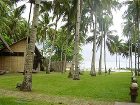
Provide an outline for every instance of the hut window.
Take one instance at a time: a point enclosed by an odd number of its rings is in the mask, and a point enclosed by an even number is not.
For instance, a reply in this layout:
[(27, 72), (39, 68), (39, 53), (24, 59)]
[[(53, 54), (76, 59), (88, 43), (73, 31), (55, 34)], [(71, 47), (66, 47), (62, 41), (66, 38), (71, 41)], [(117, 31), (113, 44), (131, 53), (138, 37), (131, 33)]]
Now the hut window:
[(12, 52), (14, 53), (6, 52), (0, 52), (0, 56), (24, 56), (24, 52)]

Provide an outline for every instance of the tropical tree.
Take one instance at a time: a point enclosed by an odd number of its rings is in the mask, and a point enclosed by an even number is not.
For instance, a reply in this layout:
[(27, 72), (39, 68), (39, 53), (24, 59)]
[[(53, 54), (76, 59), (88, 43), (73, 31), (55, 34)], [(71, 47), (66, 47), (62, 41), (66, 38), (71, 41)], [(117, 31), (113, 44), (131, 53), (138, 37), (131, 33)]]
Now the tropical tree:
[(78, 0), (77, 5), (77, 14), (76, 27), (75, 39), (74, 52), (74, 62), (75, 66), (74, 64), (75, 68), (73, 76), (74, 81), (75, 80), (79, 80), (80, 79), (79, 74), (79, 61), (78, 57), (79, 53), (79, 35), (80, 25), (81, 15), (81, 11), (80, 4), (81, 6), (80, 1), (82, 0)]
[[(41, 14), (41, 20), (40, 18), (37, 30), (37, 41), (40, 45), (41, 43), (43, 47), (42, 52), (42, 56), (46, 56), (45, 55), (47, 51), (45, 46), (48, 46), (46, 45), (47, 43), (47, 37), (48, 37), (47, 33), (49, 29), (49, 25), (48, 25), (50, 21), (50, 18), (48, 13), (45, 13)], [(46, 73), (48, 73), (48, 69), (46, 68), (45, 67)], [(45, 60), (47, 59), (42, 59)]]
[(109, 42), (107, 43), (109, 50), (112, 54), (116, 54), (116, 69), (118, 66), (118, 54), (120, 54), (123, 40), (118, 38), (120, 37), (116, 35), (117, 36), (110, 36)]
[(25, 64), (24, 69), (24, 78), (22, 83), (21, 86), (20, 90), (25, 91), (31, 91), (32, 89), (32, 75), (33, 63), (33, 59), (34, 55), (35, 45), (37, 30), (38, 22), (39, 10), (40, 0), (35, 0), (34, 11), (33, 19), (32, 21), (31, 32), (29, 38), (27, 39), (28, 41), (28, 46), (26, 54)]
[[(97, 48), (96, 43), (97, 40), (96, 39), (98, 31), (98, 30), (100, 31), (102, 30), (99, 30), (102, 25), (103, 28), (104, 24), (103, 26), (104, 23), (100, 22), (103, 20), (99, 18), (103, 18), (103, 17), (105, 14), (109, 16), (112, 16), (111, 11), (112, 8), (116, 8), (117, 5), (118, 7), (118, 2), (115, 0), (116, 1), (110, 0), (105, 0), (107, 1), (101, 0), (102, 1), (98, 0), (94, 1), (89, 0), (87, 1), (88, 3), (90, 12), (90, 16), (95, 18), (91, 19), (95, 21), (91, 21), (93, 22), (94, 29), (93, 27), (94, 33), (93, 37), (94, 35), (93, 42), (93, 53), (92, 57), (91, 70), (90, 74), (93, 76), (97, 75), (96, 74), (95, 69), (95, 60), (96, 46)], [(101, 64), (102, 66), (101, 61), (102, 51), (102, 47), (101, 48), (100, 52), (101, 51), (99, 67), (99, 75), (101, 72)], [(100, 38), (102, 40), (100, 41), (101, 43), (102, 46), (103, 37), (103, 34)]]
[[(138, 0), (134, 0), (132, 1), (128, 1), (123, 4), (128, 5), (128, 9), (125, 11), (124, 15), (124, 19), (126, 19), (125, 26), (125, 27), (130, 26), (128, 27), (128, 31), (127, 32), (126, 28), (124, 28), (126, 37), (127, 35), (131, 35), (132, 36), (131, 38), (131, 42), (135, 41), (134, 42), (135, 48), (135, 74), (137, 74), (136, 69), (137, 69), (136, 64), (137, 64), (136, 59), (137, 53), (136, 55), (137, 50), (136, 52), (137, 48), (136, 48), (137, 46), (135, 45), (139, 45), (138, 46), (140, 45), (136, 43), (139, 43), (139, 26), (140, 12), (139, 13), (140, 7), (140, 1)], [(138, 55), (138, 63), (139, 61), (139, 53)], [(129, 30), (129, 27), (131, 27), (131, 30)], [(138, 64), (138, 70), (139, 68), (139, 62)], [(139, 51), (139, 48), (138, 49)]]
[(0, 3), (0, 25), (1, 23), (0, 28), (0, 33), (2, 33), (6, 31), (6, 28), (9, 28), (7, 24), (6, 23), (8, 15), (10, 9), (8, 4), (1, 0)]
[(111, 17), (108, 13), (107, 15), (103, 16), (104, 17), (103, 22), (104, 20), (103, 25), (103, 31), (104, 45), (104, 63), (105, 69), (105, 73), (107, 73), (107, 69), (106, 60), (106, 44), (107, 46), (106, 42), (109, 41), (106, 39), (108, 39), (110, 35), (112, 35), (114, 31), (113, 30), (109, 30), (109, 29), (113, 22), (112, 21), (112, 15)]
[(41, 7), (40, 13), (41, 15), (39, 19), (37, 35), (37, 39), (38, 43), (44, 44), (43, 45), (43, 52), (46, 52), (44, 51), (45, 49), (44, 48), (46, 40), (47, 34), (47, 29), (50, 28), (48, 27), (52, 25), (49, 25), (51, 20), (52, 19), (50, 15), (52, 8), (52, 2), (50, 1), (44, 1), (46, 2), (41, 2), (40, 9)]
[(94, 35), (93, 42), (93, 51), (92, 49), (93, 53), (92, 57), (91, 68), (90, 75), (92, 76), (96, 76), (96, 70), (95, 63), (96, 49), (96, 38), (97, 34), (96, 36), (97, 30), (97, 10), (99, 9), (100, 5), (100, 1), (98, 0), (96, 1), (88, 0), (88, 4), (90, 9), (89, 8), (91, 19), (92, 19), (92, 23), (93, 31), (92, 29), (93, 33), (93, 37)]

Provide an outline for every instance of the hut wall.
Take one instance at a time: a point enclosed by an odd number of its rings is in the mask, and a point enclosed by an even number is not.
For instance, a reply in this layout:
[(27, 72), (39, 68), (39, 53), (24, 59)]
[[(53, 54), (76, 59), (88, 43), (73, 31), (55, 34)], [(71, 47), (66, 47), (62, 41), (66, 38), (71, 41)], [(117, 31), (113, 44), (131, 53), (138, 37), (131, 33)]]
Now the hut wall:
[[(25, 54), (22, 56), (0, 56), (0, 70), (5, 70), (11, 72), (23, 72), (24, 68), (25, 57), (26, 47), (26, 43), (25, 45), (26, 40), (22, 40), (16, 43), (9, 47), (11, 48), (13, 52), (22, 52)], [(3, 49), (2, 52), (7, 52), (8, 50), (7, 49)]]
[(24, 57), (20, 57), (8, 56), (4, 57), (6, 56), (0, 56), (0, 70), (5, 70), (9, 72), (23, 72), (24, 68), (24, 64), (23, 66), (24, 62)]

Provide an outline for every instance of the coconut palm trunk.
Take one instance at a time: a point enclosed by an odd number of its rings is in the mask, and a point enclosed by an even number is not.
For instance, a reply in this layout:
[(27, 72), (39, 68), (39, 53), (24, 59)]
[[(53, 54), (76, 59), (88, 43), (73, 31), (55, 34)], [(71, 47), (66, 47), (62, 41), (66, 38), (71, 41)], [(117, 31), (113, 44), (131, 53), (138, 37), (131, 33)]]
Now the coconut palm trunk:
[(134, 73), (135, 71), (135, 76), (137, 76), (137, 50), (136, 43), (137, 45), (136, 39), (137, 41), (137, 34), (136, 36), (137, 32), (137, 29), (136, 24), (137, 24), (135, 20), (134, 22), (135, 26), (134, 27), (133, 34), (134, 32), (134, 39), (135, 51), (135, 68)]
[(51, 61), (52, 55), (51, 55), (53, 50), (53, 46), (51, 44), (51, 49), (49, 54), (48, 67), (46, 71), (46, 74), (49, 74), (51, 69)]
[(64, 54), (64, 58), (63, 69), (63, 73), (67, 71), (66, 70), (67, 60), (66, 61), (67, 57), (66, 52)]
[(121, 68), (120, 65), (120, 54), (119, 57), (119, 70)]
[(62, 45), (61, 52), (61, 73), (64, 73), (64, 67), (63, 56), (64, 50), (63, 52), (63, 47)]
[(24, 69), (24, 78), (20, 88), (20, 90), (25, 91), (31, 91), (32, 89), (32, 76), (33, 62), (34, 54), (35, 46), (36, 36), (37, 30), (38, 20), (39, 10), (40, 0), (35, 0), (34, 11), (33, 17), (31, 30), (30, 37), (28, 41), (28, 46), (26, 54), (25, 64)]
[[(119, 68), (117, 67), (117, 62), (119, 61), (117, 60), (118, 59), (117, 55), (118, 55), (116, 51), (116, 68)], [(116, 50), (117, 51), (117, 50)]]
[[(92, 52), (93, 50), (92, 57), (91, 68), (90, 75), (92, 76), (96, 76), (96, 72), (95, 61), (96, 57), (95, 59), (96, 53), (96, 29), (97, 21), (97, 17), (95, 13), (95, 25), (93, 21), (94, 32), (93, 35), (94, 33), (93, 46)], [(93, 12), (92, 15), (93, 17)]]
[(68, 78), (73, 78), (74, 72), (74, 56), (72, 62), (68, 76)]
[(132, 74), (132, 35), (131, 33), (131, 39), (130, 46), (130, 50), (131, 56), (130, 54), (130, 59), (131, 63), (130, 61), (131, 71)]
[(99, 65), (98, 74), (101, 75), (102, 71), (102, 56), (103, 44), (103, 36), (104, 32), (103, 27), (103, 20), (102, 18), (101, 28), (102, 26), (101, 31), (101, 40), (100, 53)]
[(138, 12), (140, 12), (139, 8), (140, 4), (140, 1), (138, 0), (136, 2), (136, 13), (137, 15), (136, 22), (137, 20), (136, 24), (138, 37), (138, 76), (140, 76), (140, 66), (139, 68), (140, 60), (139, 61), (140, 54), (140, 37), (139, 32), (140, 34), (139, 30), (140, 32), (139, 28), (140, 20), (140, 13)]
[[(140, 60), (139, 60), (140, 59), (140, 32), (139, 31), (140, 31), (140, 29), (139, 29), (139, 23), (140, 21), (139, 21), (140, 19), (138, 20), (138, 76), (140, 76)], [(140, 18), (140, 17), (139, 17)]]
[(74, 56), (75, 60), (74, 58), (75, 68), (73, 78), (73, 80), (79, 80), (80, 79), (79, 74), (79, 64), (78, 66), (79, 62), (78, 56), (79, 54), (79, 36), (80, 24), (80, 20), (81, 16), (79, 15), (81, 15), (80, 6), (81, 2), (80, 4), (80, 0), (78, 0), (77, 7), (77, 16), (76, 29), (75, 40), (74, 53), (75, 58)]
[(105, 72), (105, 76), (107, 72), (106, 63), (106, 33), (104, 33), (104, 60)]
[(101, 34), (101, 40), (100, 53), (99, 66), (98, 74), (101, 75), (102, 69), (101, 71), (102, 67), (102, 50), (103, 42), (102, 44), (103, 40), (102, 41), (103, 37)]
[(137, 55), (136, 50), (137, 52), (136, 45), (136, 41), (135, 43), (135, 74), (137, 77)]
[[(74, 57), (73, 55), (72, 64), (69, 71), (68, 78), (73, 78), (74, 65)], [(68, 38), (69, 40), (68, 35), (70, 35), (70, 26), (68, 26), (68, 33), (66, 43), (66, 48), (67, 48), (68, 42)], [(64, 57), (66, 57), (64, 62), (66, 62), (67, 58), (67, 56)], [(66, 49), (66, 50), (67, 50), (67, 49)]]
[[(53, 48), (55, 40), (56, 34), (57, 33), (55, 32), (55, 34), (53, 35), (51, 48), (50, 53), (48, 65), (48, 70), (47, 68), (46, 74), (49, 74), (51, 69), (51, 65), (52, 59), (51, 61), (52, 58)], [(57, 31), (57, 24), (59, 19), (57, 15), (56, 20), (55, 27), (55, 31), (56, 31)]]
[(129, 34), (129, 67), (131, 71), (132, 74), (132, 34)]

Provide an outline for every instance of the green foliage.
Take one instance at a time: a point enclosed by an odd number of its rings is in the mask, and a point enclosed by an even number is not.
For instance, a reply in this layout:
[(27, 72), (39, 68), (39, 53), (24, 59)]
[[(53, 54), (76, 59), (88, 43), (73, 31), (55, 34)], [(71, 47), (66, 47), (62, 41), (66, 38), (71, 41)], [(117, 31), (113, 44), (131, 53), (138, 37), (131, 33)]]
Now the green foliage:
[(59, 29), (56, 33), (56, 36), (55, 39), (56, 37), (55, 41), (54, 46), (55, 53), (52, 57), (53, 62), (55, 60), (60, 61), (61, 59), (61, 53), (64, 54), (64, 52), (67, 56), (67, 60), (69, 61), (72, 61), (73, 55), (74, 44), (71, 40), (70, 42), (68, 38), (69, 45), (65, 44), (68, 42), (66, 42), (67, 38), (66, 40), (67, 36), (67, 31), (64, 27), (63, 29)]
[[(9, 36), (5, 34), (1, 34), (6, 42), (7, 42), (8, 45), (11, 45), (12, 44), (12, 40), (8, 37)], [(4, 47), (1, 43), (3, 42), (0, 42), (0, 49), (1, 49)]]
[(24, 11), (26, 7), (25, 5), (21, 5), (20, 7), (16, 7), (15, 9), (15, 7), (10, 1), (8, 2), (9, 1), (2, 2), (4, 1), (0, 1), (0, 6), (1, 4), (0, 11), (0, 16), (1, 14), (0, 21), (0, 25), (1, 23), (0, 30), (0, 34), (6, 34), (9, 38), (15, 42), (20, 39), (26, 36), (27, 28), (28, 28), (27, 21), (21, 17), (21, 16)]
[[(140, 9), (140, 1), (138, 0), (133, 0), (131, 1), (127, 1), (122, 3), (128, 6), (127, 10), (125, 11), (123, 15), (123, 19), (125, 19), (123, 33), (124, 36), (128, 38), (128, 41), (125, 43), (130, 43), (126, 45), (128, 45), (129, 49), (127, 49), (128, 53), (129, 51), (129, 50), (131, 47), (130, 45), (132, 44), (132, 50), (131, 52), (130, 50), (131, 55), (133, 51), (134, 52), (136, 53), (134, 54), (139, 53), (139, 47), (138, 49), (139, 45), (139, 36), (140, 38), (139, 33), (140, 29), (139, 31), (140, 16), (140, 11), (139, 13)], [(129, 56), (131, 56), (130, 53)]]
[(110, 44), (111, 48), (110, 46), (111, 49), (110, 49), (113, 54), (115, 53), (119, 53), (120, 55), (121, 51), (121, 50), (123, 46), (122, 47), (122, 42), (123, 40), (118, 38), (120, 37), (116, 35), (117, 36), (114, 36), (110, 37)]

